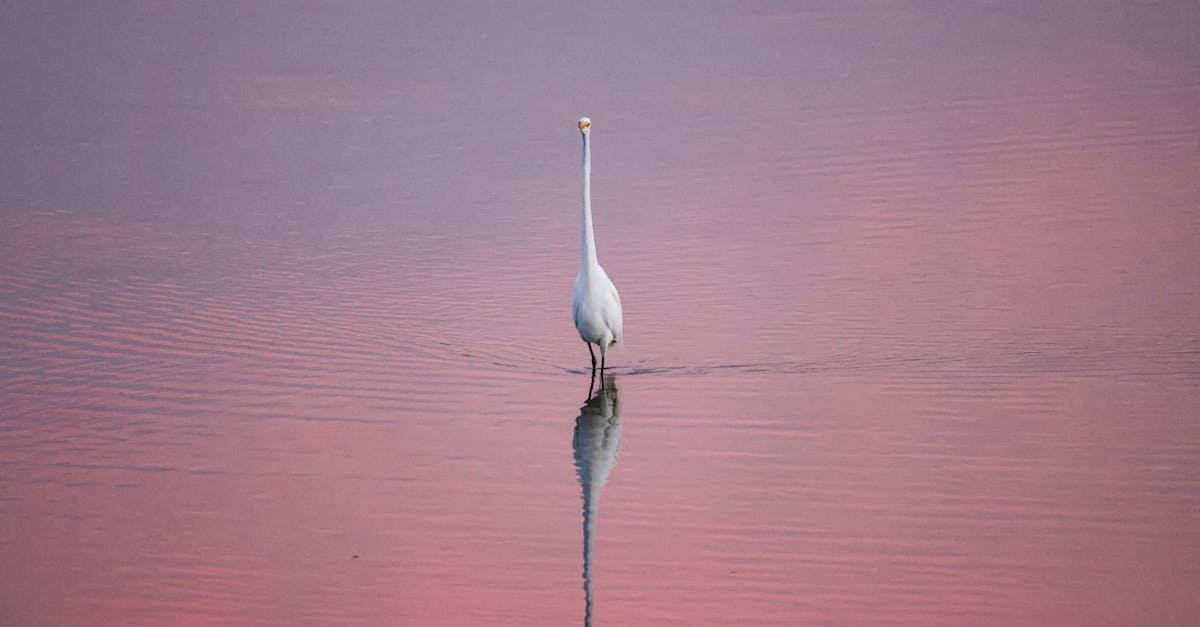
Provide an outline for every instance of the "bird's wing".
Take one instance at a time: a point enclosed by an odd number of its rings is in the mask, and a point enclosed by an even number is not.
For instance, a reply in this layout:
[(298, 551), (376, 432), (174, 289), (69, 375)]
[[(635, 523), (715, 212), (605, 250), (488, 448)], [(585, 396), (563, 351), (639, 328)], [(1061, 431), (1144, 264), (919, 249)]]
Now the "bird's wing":
[(582, 310), (584, 298), (582, 291), (582, 276), (577, 276), (574, 285), (573, 291), (572, 308), (573, 320), (577, 330), (580, 326), (583, 314)]
[(606, 305), (603, 311), (603, 316), (606, 326), (612, 331), (614, 338), (614, 342), (620, 341), (622, 337), (623, 316), (621, 303), (618, 292), (614, 286), (610, 284), (610, 298), (606, 299)]

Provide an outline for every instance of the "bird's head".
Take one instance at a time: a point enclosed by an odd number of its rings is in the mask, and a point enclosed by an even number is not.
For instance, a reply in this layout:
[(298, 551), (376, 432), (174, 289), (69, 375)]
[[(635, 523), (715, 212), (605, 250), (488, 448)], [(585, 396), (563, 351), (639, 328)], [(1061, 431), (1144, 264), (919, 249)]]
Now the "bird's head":
[(577, 123), (578, 127), (581, 131), (585, 135), (589, 133), (591, 121), (589, 117), (581, 117)]

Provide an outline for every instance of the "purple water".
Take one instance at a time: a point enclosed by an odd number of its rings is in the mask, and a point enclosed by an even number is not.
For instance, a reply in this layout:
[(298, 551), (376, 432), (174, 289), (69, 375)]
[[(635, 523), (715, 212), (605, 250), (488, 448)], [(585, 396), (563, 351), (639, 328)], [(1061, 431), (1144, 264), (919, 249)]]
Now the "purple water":
[[(77, 4), (9, 3), (0, 13), (0, 624), (572, 624), (631, 624), (1187, 625), (1200, 613), (1200, 56), (1196, 3), (823, 4), (589, 5), (464, 3), (457, 6), (261, 2)], [(624, 301), (625, 340), (612, 351), (606, 391), (589, 405), (588, 353), (571, 324), (570, 290), (579, 262), (579, 115), (593, 118), (593, 200), (599, 257)]]

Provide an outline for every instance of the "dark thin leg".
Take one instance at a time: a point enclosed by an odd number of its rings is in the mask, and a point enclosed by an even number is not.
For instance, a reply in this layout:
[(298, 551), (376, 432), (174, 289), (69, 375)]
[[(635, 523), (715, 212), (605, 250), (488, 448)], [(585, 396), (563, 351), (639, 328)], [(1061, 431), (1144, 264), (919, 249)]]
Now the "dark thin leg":
[[(594, 368), (592, 371), (587, 398), (587, 402), (591, 400), (596, 378), (596, 372)], [(602, 383), (603, 386), (603, 380)]]
[(588, 346), (591, 357), (592, 370), (595, 371), (596, 367), (596, 361), (593, 348), (591, 342), (586, 342), (587, 346)]
[(602, 376), (605, 367), (604, 365), (606, 353), (606, 351), (602, 351), (601, 364), (601, 368), (600, 368)]

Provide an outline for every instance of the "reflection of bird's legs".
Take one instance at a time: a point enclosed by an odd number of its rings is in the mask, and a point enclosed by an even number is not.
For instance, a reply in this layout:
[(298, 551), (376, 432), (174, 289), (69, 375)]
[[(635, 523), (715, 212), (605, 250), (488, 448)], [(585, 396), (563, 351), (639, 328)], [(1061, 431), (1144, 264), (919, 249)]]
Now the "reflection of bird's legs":
[(591, 343), (585, 340), (586, 345), (588, 346), (591, 357), (591, 361), (593, 373), (593, 375), (596, 368), (596, 361), (593, 348)]
[[(595, 382), (596, 378), (596, 372), (594, 368), (592, 371), (592, 375), (590, 379), (589, 388), (587, 396), (587, 401), (591, 400)], [(603, 385), (603, 375), (601, 375), (602, 381), (602, 387)]]
[(601, 361), (601, 368), (600, 368), (602, 375), (605, 367), (605, 363), (606, 351), (602, 349), (601, 354), (602, 352)]

